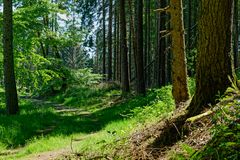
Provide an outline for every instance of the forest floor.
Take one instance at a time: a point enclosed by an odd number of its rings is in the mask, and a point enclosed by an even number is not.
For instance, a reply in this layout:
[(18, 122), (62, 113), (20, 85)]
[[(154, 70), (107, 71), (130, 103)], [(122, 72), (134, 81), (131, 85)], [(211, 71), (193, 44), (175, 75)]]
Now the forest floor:
[[(240, 157), (239, 149), (240, 151), (240, 92), (238, 90), (233, 93), (227, 94), (221, 98), (219, 103), (211, 107), (207, 107), (200, 114), (193, 117), (186, 117), (186, 107), (179, 108), (175, 110), (171, 117), (158, 122), (134, 133), (131, 138), (132, 144), (132, 155), (133, 159), (142, 159), (153, 160), (157, 159), (166, 160), (172, 159), (181, 160), (190, 159), (194, 160), (211, 159), (220, 159), (238, 160)], [(234, 90), (230, 89), (231, 93)]]
[[(64, 93), (39, 99), (34, 98), (22, 97), (20, 101), (21, 112), (19, 115), (10, 117), (3, 114), (3, 103), (0, 98), (0, 159), (40, 160), (57, 159), (134, 159), (180, 159), (223, 159), (224, 156), (228, 159), (239, 159), (240, 141), (240, 96), (239, 91), (221, 98), (219, 103), (215, 106), (206, 110), (199, 116), (189, 119), (184, 124), (182, 128), (177, 128), (178, 124), (173, 125), (173, 130), (164, 134), (161, 133), (163, 128), (171, 125), (171, 119), (182, 114), (184, 107), (173, 112), (174, 108), (174, 104), (171, 92), (171, 86), (164, 87), (160, 89), (149, 90), (146, 97), (129, 95), (122, 97), (119, 89), (112, 85), (101, 84), (101, 85), (85, 88), (75, 86)], [(3, 90), (0, 89), (0, 97), (3, 97)], [(162, 144), (162, 142), (172, 142)], [(160, 138), (159, 135), (165, 135)]]
[[(128, 95), (123, 98), (119, 90), (116, 86), (102, 85), (84, 88), (74, 86), (64, 93), (39, 99), (20, 97), (20, 106), (21, 114), (14, 116), (8, 116), (4, 114), (3, 102), (0, 102), (0, 159), (37, 159), (41, 160), (48, 159), (55, 159), (59, 157), (64, 159), (64, 155), (81, 157), (81, 159), (87, 159), (97, 157), (113, 156), (117, 152), (117, 148), (127, 144), (129, 136), (137, 130), (144, 128), (145, 125), (155, 122), (162, 118), (169, 116), (174, 109), (174, 104), (172, 99), (170, 86), (159, 89), (149, 91), (146, 97)], [(120, 156), (129, 156), (123, 151)], [(3, 99), (3, 89), (0, 93), (1, 99)]]

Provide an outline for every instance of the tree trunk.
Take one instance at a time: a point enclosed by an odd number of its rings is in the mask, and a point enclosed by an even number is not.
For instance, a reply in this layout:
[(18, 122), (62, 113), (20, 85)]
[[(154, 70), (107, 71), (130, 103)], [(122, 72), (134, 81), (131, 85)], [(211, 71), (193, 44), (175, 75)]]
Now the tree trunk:
[(191, 40), (192, 34), (191, 35), (192, 31), (192, 0), (188, 0), (188, 33), (187, 38), (188, 36), (188, 42), (187, 40), (188, 48), (187, 46), (188, 54), (191, 50), (191, 45), (192, 47), (191, 42), (192, 44)]
[[(146, 44), (147, 42), (147, 64), (148, 66), (151, 62), (152, 61), (151, 56), (151, 18), (150, 20), (151, 16), (151, 11), (150, 13), (151, 7), (151, 0), (147, 0), (146, 5), (146, 10), (147, 24), (146, 22), (147, 28), (147, 32), (146, 36), (147, 34), (146, 40), (147, 40)], [(151, 82), (152, 84), (151, 80), (152, 74), (151, 69), (151, 65), (146, 69), (147, 77), (147, 86), (150, 87), (151, 87)]]
[(118, 22), (117, 18), (118, 20), (117, 15), (118, 17), (117, 8), (117, 2), (115, 2), (114, 9), (114, 63), (113, 61), (114, 65), (114, 70), (113, 68), (114, 72), (114, 78), (112, 79), (117, 80), (117, 57), (118, 53), (117, 55), (118, 45), (117, 47), (118, 43), (117, 45), (118, 38), (117, 33), (118, 35), (117, 28), (118, 23), (117, 20)]
[[(165, 35), (161, 35), (160, 31), (165, 31), (167, 29), (166, 26), (167, 18), (167, 14), (166, 12), (162, 12), (160, 15), (159, 25), (160, 25), (159, 33), (158, 33), (160, 38), (159, 39), (159, 55), (160, 59), (159, 68), (160, 71), (158, 77), (159, 75), (159, 80), (158, 84), (159, 87), (167, 85), (166, 84), (166, 74), (167, 52), (167, 48), (166, 39)], [(167, 2), (166, 0), (162, 0), (160, 6), (161, 8), (165, 8), (167, 6)]]
[(112, 0), (109, 0), (109, 22), (108, 26), (109, 24), (108, 33), (108, 81), (111, 81), (112, 79)]
[(187, 82), (187, 71), (186, 62), (185, 45), (184, 30), (183, 19), (182, 0), (171, 0), (171, 7), (170, 11), (171, 15), (172, 35), (172, 45), (173, 57), (172, 72), (173, 84), (173, 88), (172, 93), (173, 91), (173, 96), (177, 105), (181, 102), (186, 102), (189, 98)]
[(234, 50), (233, 48), (234, 54), (234, 67), (237, 68), (238, 68), (238, 49), (239, 35), (239, 31), (238, 16), (238, 0), (235, 0), (234, 3)]
[[(128, 55), (129, 59), (129, 78), (131, 81), (132, 77), (132, 39), (131, 41), (132, 37), (132, 32), (130, 22), (131, 24), (131, 18), (130, 18), (129, 19), (129, 39), (128, 37), (129, 47), (128, 46), (129, 50), (128, 48), (129, 53), (129, 57)], [(130, 14), (129, 16), (130, 17)]]
[(235, 77), (233, 68), (232, 55), (232, 31), (233, 9), (233, 0), (226, 0), (222, 1), (216, 0), (201, 0), (201, 16), (198, 23), (199, 25), (198, 30), (199, 28), (198, 54), (197, 62), (196, 85), (196, 91), (191, 103), (188, 109), (191, 115), (198, 113), (208, 104), (212, 104), (216, 103), (215, 99), (219, 94), (223, 94), (227, 88), (227, 87), (231, 86), (231, 81), (235, 82)]
[[(120, 44), (120, 14), (118, 9), (117, 12), (117, 43), (116, 41), (117, 45), (116, 43), (117, 47), (117, 52), (116, 50), (117, 54), (117, 69), (116, 67), (117, 71), (116, 69), (117, 73), (117, 79), (120, 83), (121, 81), (121, 56), (120, 49), (121, 51)], [(119, 6), (119, 1), (118, 4)]]
[[(134, 69), (134, 75), (136, 78), (136, 74), (135, 71), (136, 73), (137, 64), (136, 60), (137, 46), (136, 37), (136, 33), (134, 20), (133, 13), (134, 15), (132, 5), (132, 0), (128, 0), (129, 9), (130, 15), (129, 14), (130, 18), (130, 24), (131, 32), (132, 36), (131, 37), (133, 52)], [(132, 81), (133, 76), (131, 79)]]
[(137, 3), (137, 7), (136, 20), (137, 24), (136, 28), (137, 28), (136, 32), (137, 44), (137, 51), (136, 55), (137, 69), (136, 67), (137, 73), (137, 92), (140, 94), (144, 94), (145, 96), (146, 92), (145, 86), (144, 69), (143, 52), (143, 0), (138, 0)]
[(4, 77), (5, 91), (6, 101), (7, 113), (13, 115), (11, 114), (16, 114), (19, 112), (18, 99), (17, 93), (15, 76), (14, 69), (14, 60), (13, 41), (13, 30), (12, 5), (12, 0), (4, 0), (3, 19), (3, 43), (4, 63)]
[(105, 33), (106, 29), (105, 22), (105, 0), (102, 0), (102, 5), (103, 19), (103, 23), (102, 21), (103, 25), (102, 23), (103, 27), (103, 71), (104, 81), (106, 77), (105, 78), (106, 72), (106, 46)]
[(125, 8), (125, 0), (120, 0), (120, 36), (121, 54), (121, 77), (122, 89), (123, 93), (129, 92), (130, 90), (129, 85), (129, 81), (128, 64), (127, 50), (126, 33), (126, 25)]

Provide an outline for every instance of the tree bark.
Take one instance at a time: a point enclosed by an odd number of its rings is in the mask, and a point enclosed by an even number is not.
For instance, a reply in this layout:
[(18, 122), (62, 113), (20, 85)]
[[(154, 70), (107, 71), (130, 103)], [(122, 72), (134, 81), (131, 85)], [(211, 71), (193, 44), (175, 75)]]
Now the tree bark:
[(121, 77), (122, 89), (123, 93), (129, 92), (130, 90), (129, 85), (129, 81), (128, 64), (127, 50), (126, 33), (126, 25), (125, 8), (125, 0), (120, 0), (120, 33), (121, 57)]
[(185, 45), (184, 30), (183, 19), (182, 0), (171, 0), (170, 4), (171, 8), (170, 13), (171, 13), (171, 17), (172, 33), (171, 31), (172, 37), (172, 46), (173, 56), (172, 71), (173, 87), (173, 91), (172, 89), (173, 96), (177, 105), (181, 102), (186, 102), (189, 98), (187, 82), (187, 71), (186, 62)]
[(6, 101), (7, 113), (11, 115), (13, 114), (17, 114), (19, 112), (18, 99), (17, 93), (15, 76), (14, 69), (14, 60), (13, 41), (13, 21), (12, 0), (4, 0), (3, 19), (3, 43), (4, 63), (4, 75), (5, 93)]
[(188, 109), (191, 115), (198, 113), (202, 110), (205, 105), (212, 104), (216, 103), (215, 98), (220, 95), (224, 93), (227, 88), (236, 80), (233, 67), (232, 54), (232, 31), (233, 9), (233, 0), (226, 0), (222, 1), (216, 0), (201, 0), (201, 17), (199, 17), (199, 26), (198, 28), (199, 32), (198, 51), (196, 81), (196, 91), (191, 103)]
[(109, 22), (108, 26), (109, 24), (108, 31), (108, 81), (111, 81), (112, 79), (112, 0), (109, 0)]
[[(159, 39), (158, 40), (158, 54), (159, 58), (158, 67), (159, 71), (158, 76), (158, 81), (157, 85), (158, 87), (165, 86), (166, 84), (166, 79), (167, 57), (167, 48), (166, 39), (165, 35), (160, 33), (162, 31), (166, 31), (167, 29), (166, 25), (167, 19), (167, 13), (165, 12), (161, 12), (158, 20), (159, 25), (158, 32)], [(167, 2), (166, 0), (162, 0), (160, 4), (161, 9), (162, 8), (165, 8), (167, 6)]]
[(105, 10), (105, 0), (102, 0), (102, 6), (103, 18), (102, 22), (103, 21), (102, 23), (103, 27), (103, 71), (104, 81), (106, 77), (105, 78), (106, 74), (106, 46), (105, 33), (106, 29), (105, 22), (105, 13), (106, 15)]
[(137, 93), (140, 94), (146, 94), (145, 84), (144, 69), (143, 51), (143, 0), (138, 0), (137, 3), (137, 9), (136, 18), (137, 28), (136, 32), (137, 44), (137, 51), (136, 55), (137, 69), (136, 67), (137, 73)]
[(115, 2), (114, 9), (114, 63), (113, 61), (114, 65), (114, 70), (113, 68), (114, 72), (114, 76), (113, 79), (116, 80), (117, 80), (117, 57), (118, 53), (117, 55), (118, 45), (117, 47), (118, 43), (117, 45), (118, 38), (117, 33), (118, 35), (117, 28), (118, 23), (117, 20), (118, 22), (117, 18), (118, 20), (117, 15), (118, 17), (117, 10), (117, 2)]
[[(131, 61), (134, 61), (134, 75), (136, 78), (136, 72), (135, 74), (137, 66), (136, 57), (137, 49), (136, 34), (135, 26), (134, 23), (135, 25), (134, 21), (132, 4), (132, 0), (128, 0), (129, 9), (130, 15), (129, 14), (130, 19), (130, 23), (131, 33), (132, 34), (131, 39), (132, 43), (133, 55), (133, 60)], [(131, 79), (132, 81), (133, 76)]]
[(234, 56), (234, 68), (238, 68), (238, 62), (239, 64), (238, 60), (239, 56), (238, 58), (238, 51), (239, 35), (239, 31), (238, 16), (238, 0), (235, 0), (234, 3), (234, 50), (233, 48)]

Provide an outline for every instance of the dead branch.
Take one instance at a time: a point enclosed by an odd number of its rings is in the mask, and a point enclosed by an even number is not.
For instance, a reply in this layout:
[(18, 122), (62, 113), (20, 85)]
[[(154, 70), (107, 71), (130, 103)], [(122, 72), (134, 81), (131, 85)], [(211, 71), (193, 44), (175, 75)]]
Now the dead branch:
[(157, 12), (170, 12), (170, 6), (168, 6), (164, 8), (160, 8), (153, 11)]
[(196, 115), (198, 116), (191, 117), (186, 120), (186, 122), (188, 122), (192, 123), (202, 118), (210, 115), (213, 114), (213, 111), (210, 110), (202, 114)]

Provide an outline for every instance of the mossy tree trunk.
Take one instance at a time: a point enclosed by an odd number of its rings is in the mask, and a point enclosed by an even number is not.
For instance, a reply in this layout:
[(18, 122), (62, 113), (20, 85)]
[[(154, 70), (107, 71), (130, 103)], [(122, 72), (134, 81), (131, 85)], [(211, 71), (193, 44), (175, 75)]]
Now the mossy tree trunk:
[(175, 102), (177, 105), (181, 102), (186, 102), (189, 98), (187, 83), (187, 73), (186, 60), (185, 45), (184, 32), (183, 17), (182, 0), (171, 0), (170, 3), (171, 22), (172, 32), (171, 31), (172, 37), (172, 46), (173, 58), (172, 71), (173, 89), (172, 91)]
[(201, 13), (199, 19), (199, 32), (198, 49), (196, 81), (196, 91), (191, 103), (188, 109), (192, 115), (199, 113), (205, 106), (210, 103), (212, 104), (216, 103), (216, 99), (218, 95), (224, 93), (227, 88), (231, 85), (231, 79), (235, 82), (235, 77), (233, 68), (232, 49), (232, 40), (233, 0), (201, 0)]

